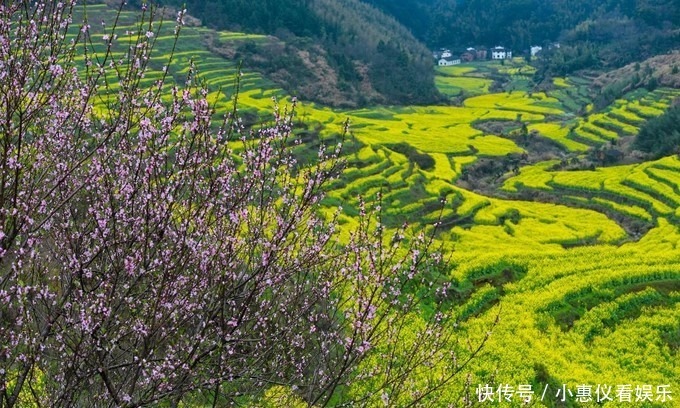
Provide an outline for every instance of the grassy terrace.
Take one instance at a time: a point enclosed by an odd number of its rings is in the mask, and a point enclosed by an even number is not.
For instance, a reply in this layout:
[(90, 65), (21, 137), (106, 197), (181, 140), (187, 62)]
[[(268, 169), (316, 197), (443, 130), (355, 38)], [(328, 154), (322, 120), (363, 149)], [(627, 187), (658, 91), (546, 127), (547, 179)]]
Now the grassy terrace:
[(463, 95), (472, 96), (486, 94), (493, 81), (483, 77), (483, 74), (474, 67), (466, 64), (467, 65), (461, 65), (445, 67), (438, 67), (435, 78), (436, 84), (441, 93), (450, 97), (454, 97)]
[(571, 196), (579, 196), (587, 199), (596, 206), (605, 206), (612, 211), (647, 221), (663, 218), (672, 224), (679, 225), (680, 221), (677, 217), (677, 209), (680, 205), (677, 174), (680, 170), (680, 159), (673, 157), (669, 157), (653, 162), (633, 165), (602, 168), (591, 171), (550, 171), (546, 164), (522, 168), (519, 175), (505, 180), (504, 189), (508, 191), (516, 191), (524, 189), (545, 191), (557, 194), (567, 194)]
[[(342, 224), (353, 224), (359, 196), (369, 200), (381, 192), (386, 225), (394, 228), (404, 222), (429, 226), (442, 216), (438, 240), (452, 256), (454, 268), (450, 272), (460, 296), (450, 301), (457, 307), (461, 331), (474, 339), (482, 335), (499, 312), (498, 303), (502, 303), (501, 317), (483, 358), (470, 367), (474, 383), (487, 382), (491, 374), (498, 383), (539, 384), (679, 384), (680, 368), (676, 363), (679, 340), (680, 292), (680, 159), (670, 157), (647, 163), (596, 169), (592, 171), (551, 171), (556, 162), (547, 161), (524, 167), (504, 182), (503, 190), (510, 193), (539, 193), (552, 197), (558, 204), (491, 198), (464, 189), (455, 184), (464, 168), (483, 158), (495, 160), (525, 150), (511, 139), (484, 133), (471, 125), (476, 121), (521, 121), (539, 135), (557, 142), (567, 152), (578, 153), (635, 134), (644, 120), (661, 114), (680, 93), (672, 88), (637, 92), (622, 98), (603, 111), (578, 117), (577, 113), (590, 111), (586, 85), (579, 78), (557, 78), (554, 91), (533, 94), (520, 87), (532, 70), (528, 67), (490, 63), (438, 68), (437, 84), (445, 95), (467, 97), (461, 106), (395, 107), (381, 106), (349, 111), (333, 110), (303, 101), (296, 112), (304, 129), (318, 129), (321, 141), (339, 133), (346, 118), (351, 122), (350, 144), (342, 176), (333, 183), (324, 204), (331, 209), (343, 205)], [(214, 33), (205, 29), (185, 27), (169, 68), (175, 81), (184, 81), (188, 61), (194, 61), (218, 111), (231, 110), (238, 62), (215, 55), (202, 45), (204, 35), (218, 35), (221, 41), (274, 41), (267, 37), (235, 33)], [(291, 100), (262, 75), (245, 71), (240, 79), (239, 110), (269, 119), (275, 97), (282, 106)], [(167, 24), (157, 36), (157, 58), (143, 80), (150, 87), (159, 78), (173, 46), (172, 28)], [(492, 81), (485, 77), (491, 68), (505, 71), (518, 87), (512, 92), (488, 94)], [(633, 237), (619, 225), (621, 219), (637, 221), (649, 227), (644, 235)], [(87, 6), (91, 21), (110, 20), (113, 12), (104, 6)], [(132, 14), (124, 14), (119, 29), (136, 31)]]

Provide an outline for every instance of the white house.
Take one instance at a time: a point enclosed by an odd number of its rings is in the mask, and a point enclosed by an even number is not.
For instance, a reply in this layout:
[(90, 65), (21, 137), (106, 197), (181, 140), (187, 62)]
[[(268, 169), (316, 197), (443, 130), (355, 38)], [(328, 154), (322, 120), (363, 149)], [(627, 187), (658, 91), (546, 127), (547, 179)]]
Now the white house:
[(512, 59), (512, 51), (505, 48), (501, 46), (495, 46), (491, 51), (491, 58), (494, 60)]
[(531, 46), (530, 49), (530, 53), (532, 57), (535, 57), (541, 50), (542, 52), (542, 47), (540, 46)]
[(451, 66), (461, 64), (461, 60), (459, 59), (455, 59), (451, 57), (446, 57), (448, 58), (443, 58), (439, 59), (438, 64), (440, 66)]
[(441, 58), (451, 58), (453, 56), (450, 50), (443, 50), (441, 56)]

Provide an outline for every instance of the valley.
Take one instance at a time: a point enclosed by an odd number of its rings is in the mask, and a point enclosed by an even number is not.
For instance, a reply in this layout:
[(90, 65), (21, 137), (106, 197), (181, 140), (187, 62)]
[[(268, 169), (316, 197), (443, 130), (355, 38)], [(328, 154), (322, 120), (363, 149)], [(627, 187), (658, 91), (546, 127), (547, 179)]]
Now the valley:
[[(263, 74), (242, 67), (237, 56), (228, 53), (254, 44), (275, 49), (279, 40), (266, 35), (218, 31), (199, 26), (185, 26), (176, 43), (172, 23), (161, 26), (154, 37), (156, 54), (140, 83), (151, 89), (166, 72), (173, 77), (158, 90), (158, 98), (168, 98), (172, 83), (185, 83), (189, 64), (197, 66), (197, 75), (189, 79), (204, 85), (217, 116), (212, 126), (219, 127), (223, 116), (234, 111), (246, 126), (256, 128), (271, 123), (273, 110), (295, 109), (294, 133), (300, 142), (293, 147), (299, 162), (315, 160), (319, 146), (343, 142), (343, 169), (328, 185), (320, 212), (329, 219), (342, 207), (337, 219), (341, 235), (355, 227), (364, 202), (381, 208), (381, 223), (391, 232), (405, 225), (407, 233), (425, 232), (449, 261), (449, 268), (437, 281), (451, 284), (439, 300), (456, 318), (450, 329), (469, 344), (478, 344), (491, 331), (483, 349), (451, 385), (433, 393), (430, 404), (460, 404), (461, 395), (485, 384), (531, 385), (536, 395), (549, 385), (549, 396), (535, 406), (560, 407), (590, 406), (573, 402), (561, 403), (555, 393), (561, 386), (633, 384), (671, 385), (674, 393), (680, 393), (680, 202), (680, 158), (677, 154), (654, 158), (632, 148), (635, 136), (646, 121), (660, 116), (680, 99), (680, 88), (635, 86), (618, 91), (605, 106), (595, 106), (597, 93), (594, 76), (572, 75), (553, 77), (539, 91), (531, 84), (536, 69), (519, 57), (505, 62), (485, 61), (435, 69), (435, 85), (444, 98), (441, 104), (400, 106), (372, 104), (366, 107), (331, 107), (295, 98)], [(124, 10), (116, 29), (124, 34), (114, 39), (114, 52), (121, 52), (135, 34), (135, 13)], [(116, 11), (103, 4), (87, 5), (85, 13), (90, 21), (112, 21)], [(91, 50), (102, 52), (106, 46), (103, 28), (93, 26)], [(122, 85), (108, 77), (111, 95)], [(419, 372), (413, 383), (427, 382), (426, 373)], [(355, 391), (349, 384), (343, 392), (350, 396)], [(349, 121), (349, 133), (343, 134), (344, 122)], [(368, 405), (380, 404), (379, 394)], [(680, 55), (669, 56), (677, 64)], [(425, 303), (421, 314), (429, 313)]]

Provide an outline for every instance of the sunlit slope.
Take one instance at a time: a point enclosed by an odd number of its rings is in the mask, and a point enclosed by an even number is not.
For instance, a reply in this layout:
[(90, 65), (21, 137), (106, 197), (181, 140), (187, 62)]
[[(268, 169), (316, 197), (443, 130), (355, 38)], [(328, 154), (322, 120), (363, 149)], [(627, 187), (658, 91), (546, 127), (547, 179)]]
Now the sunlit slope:
[[(634, 248), (588, 247), (561, 253), (543, 253), (525, 257), (517, 255), (498, 263), (495, 269), (488, 266), (489, 258), (469, 263), (469, 269), (460, 273), (475, 281), (474, 291), (461, 307), (464, 328), (470, 333), (480, 333), (500, 312), (500, 321), (495, 329), (484, 359), (477, 364), (477, 374), (482, 378), (494, 373), (496, 383), (529, 384), (541, 390), (547, 382), (551, 385), (551, 397), (555, 396), (556, 388), (566, 384), (575, 389), (580, 384), (619, 384), (677, 384), (680, 373), (674, 362), (678, 347), (678, 318), (680, 311), (680, 255), (669, 245), (665, 245), (650, 254), (647, 247)], [(676, 232), (667, 238), (677, 243), (680, 237)], [(512, 279), (505, 284), (502, 277), (511, 275)]]
[(595, 242), (612, 243), (621, 241), (626, 235), (622, 228), (602, 214), (590, 210), (571, 208), (554, 204), (504, 200), (486, 197), (460, 188), (453, 183), (458, 174), (456, 169), (475, 158), (464, 156), (450, 158), (443, 154), (433, 154), (434, 166), (428, 170), (422, 170), (405, 156), (388, 148), (380, 148), (375, 151), (368, 146), (349, 158), (350, 164), (339, 180), (332, 185), (326, 204), (341, 205), (351, 213), (357, 214), (358, 197), (370, 200), (380, 192), (385, 224), (394, 227), (415, 220), (426, 225), (441, 221), (439, 239), (458, 250), (525, 251), (559, 248)]
[[(148, 65), (148, 69), (139, 80), (141, 87), (153, 88), (159, 79), (165, 78), (164, 86), (160, 95), (167, 98), (174, 83), (184, 83), (189, 73), (189, 67), (193, 64), (197, 73), (191, 80), (207, 84), (210, 91), (210, 98), (217, 111), (228, 112), (232, 110), (237, 78), (239, 89), (239, 109), (245, 112), (271, 111), (274, 96), (286, 101), (284, 93), (274, 87), (272, 83), (256, 73), (242, 71), (238, 77), (240, 61), (227, 59), (207, 49), (202, 39), (208, 36), (217, 36), (220, 41), (239, 43), (250, 42), (263, 43), (275, 41), (271, 37), (238, 33), (222, 33), (200, 27), (185, 26), (181, 28), (179, 41), (175, 41), (175, 19), (161, 22), (157, 20), (151, 28), (145, 23), (140, 25), (138, 13), (124, 11), (119, 17), (111, 45), (112, 52), (110, 60), (122, 55), (141, 33), (143, 37), (147, 32), (154, 31), (149, 41), (153, 42), (154, 51)], [(98, 60), (103, 61), (113, 27), (100, 25), (92, 22), (115, 21), (116, 11), (102, 4), (84, 6), (78, 9), (74, 19), (78, 23), (85, 18), (90, 22), (92, 43), (87, 46), (88, 55), (96, 55)], [(106, 78), (110, 93), (116, 93), (122, 85), (112, 76)], [(80, 53), (76, 61), (84, 61), (84, 53)], [(168, 77), (163, 74), (167, 69)]]
[(591, 146), (598, 146), (608, 142), (616, 141), (620, 136), (634, 136), (637, 132), (638, 127), (646, 120), (661, 115), (665, 109), (669, 107), (673, 99), (680, 96), (680, 90), (670, 89), (658, 89), (650, 92), (643, 88), (628, 94), (626, 98), (617, 100), (609, 107), (601, 113), (590, 115), (582, 119), (571, 135), (572, 139)]
[[(443, 222), (442, 240), (459, 242), (461, 246), (492, 245), (504, 242), (526, 249), (543, 245), (568, 245), (581, 242), (614, 242), (622, 238), (623, 232), (616, 224), (595, 212), (539, 203), (510, 202), (484, 197), (461, 189), (453, 184), (463, 167), (481, 156), (495, 157), (524, 151), (511, 140), (484, 133), (472, 127), (470, 123), (480, 120), (515, 120), (519, 114), (524, 121), (538, 124), (545, 120), (547, 114), (560, 115), (558, 101), (543, 94), (517, 93), (484, 95), (466, 101), (466, 106), (400, 107), (379, 107), (338, 113), (312, 104), (302, 103), (298, 110), (298, 117), (309, 128), (319, 127), (322, 137), (340, 132), (345, 118), (349, 118), (353, 137), (366, 146), (357, 154), (348, 156), (349, 164), (342, 178), (332, 189), (326, 202), (332, 205), (342, 203), (349, 220), (356, 211), (357, 196), (370, 200), (381, 190), (386, 216), (393, 227), (405, 222), (434, 223), (441, 215)], [(219, 35), (221, 41), (274, 41), (269, 37), (231, 33), (214, 33), (203, 28), (184, 27), (179, 41), (175, 45), (171, 24), (166, 24), (155, 38), (158, 54), (142, 81), (150, 86), (162, 75), (163, 66), (174, 51), (169, 69), (175, 81), (185, 81), (188, 63), (192, 62), (198, 67), (198, 80), (205, 81), (218, 112), (229, 112), (233, 107), (234, 86), (239, 64), (201, 48), (201, 38), (206, 35)], [(272, 96), (284, 105), (291, 100), (258, 74), (245, 71), (239, 79), (239, 110), (268, 117), (274, 104)], [(390, 147), (404, 142), (423, 153), (432, 155), (435, 166), (426, 170)], [(90, 19), (106, 19), (113, 12), (101, 6), (87, 6)], [(131, 33), (139, 29), (129, 14), (123, 14), (118, 31)], [(550, 238), (535, 236), (536, 226), (543, 226)], [(519, 212), (516, 226), (506, 219), (509, 212)], [(122, 45), (129, 39), (121, 35), (117, 41)], [(442, 198), (446, 203), (442, 213)]]
[(598, 147), (608, 143), (616, 143), (619, 138), (633, 136), (637, 134), (640, 125), (648, 119), (661, 115), (665, 109), (669, 107), (673, 100), (680, 96), (680, 90), (676, 89), (662, 88), (651, 91), (641, 88), (628, 93), (600, 112), (591, 114), (592, 107), (584, 94), (584, 86), (577, 78), (568, 80), (559, 79), (555, 82), (560, 85), (557, 89), (549, 92), (550, 96), (560, 101), (563, 107), (570, 110), (577, 116), (573, 116), (567, 120), (553, 120), (543, 123), (530, 125), (529, 128), (537, 131), (540, 135), (552, 139), (561, 144), (566, 148), (573, 151), (584, 151), (591, 147)]
[(680, 160), (676, 157), (669, 157), (655, 161), (639, 164), (601, 168), (593, 170), (571, 171), (552, 171), (551, 166), (557, 163), (547, 163), (521, 168), (520, 174), (506, 180), (503, 188), (508, 191), (538, 191), (544, 194), (561, 197), (564, 201), (618, 215), (622, 218), (639, 225), (647, 224), (651, 227), (657, 226), (660, 218), (675, 226), (680, 226), (680, 176)]
[(470, 96), (486, 94), (493, 81), (484, 77), (476, 68), (467, 64), (465, 65), (460, 65), (444, 67), (438, 67), (436, 71), (435, 83), (441, 93), (450, 97)]
[[(340, 133), (345, 119), (351, 120), (352, 138), (365, 146), (360, 153), (348, 156), (348, 166), (342, 178), (329, 193), (328, 203), (343, 203), (348, 219), (354, 214), (358, 196), (371, 200), (381, 190), (385, 210), (393, 226), (405, 222), (429, 224), (442, 217), (441, 238), (456, 247), (469, 248), (500, 245), (526, 250), (546, 245), (571, 246), (588, 243), (614, 243), (626, 237), (624, 231), (613, 221), (594, 211), (557, 205), (495, 199), (469, 192), (456, 186), (455, 182), (464, 167), (482, 157), (500, 157), (525, 151), (511, 139), (487, 134), (472, 126), (477, 121), (521, 121), (544, 136), (562, 143), (568, 150), (581, 151), (591, 145), (577, 134), (588, 129), (601, 133), (614, 132), (617, 118), (624, 116), (659, 114), (675, 94), (673, 90), (639, 93), (626, 100), (620, 100), (606, 112), (588, 119), (574, 118), (565, 97), (580, 94), (579, 84), (570, 79), (557, 83), (555, 95), (522, 91), (480, 95), (466, 99), (463, 106), (381, 107), (341, 112), (306, 103), (298, 106), (298, 116), (306, 129), (317, 128), (321, 138)], [(231, 112), (239, 62), (218, 55), (204, 47), (201, 38), (210, 35), (219, 36), (221, 42), (278, 41), (269, 37), (234, 33), (218, 33), (204, 28), (184, 27), (176, 44), (173, 24), (166, 22), (155, 37), (157, 54), (141, 81), (150, 87), (161, 77), (168, 59), (173, 56), (167, 71), (173, 75), (163, 91), (168, 91), (173, 81), (185, 81), (191, 61), (198, 67), (198, 77), (193, 79), (206, 83), (217, 112)], [(274, 105), (273, 97), (282, 105), (290, 104), (290, 98), (257, 73), (243, 71), (239, 79), (238, 108), (241, 113), (268, 118)], [(494, 69), (514, 70), (511, 75), (526, 75), (521, 68), (504, 67), (496, 63), (471, 67), (446, 67), (448, 75), (482, 80), (483, 70)], [(123, 13), (117, 32), (122, 33), (114, 43), (118, 53), (139, 30), (133, 13)], [(668, 202), (644, 204), (641, 196), (629, 193), (639, 199), (619, 211), (649, 218), (657, 215), (643, 215), (646, 207), (669, 214)], [(404, 143), (424, 155), (429, 155), (434, 165), (428, 168), (394, 150), (393, 146)], [(114, 12), (102, 5), (89, 5), (86, 10), (90, 20), (111, 20)], [(101, 53), (104, 48), (104, 28), (98, 27), (93, 36), (93, 47)], [(620, 133), (631, 134), (642, 121), (640, 116), (621, 124)], [(530, 167), (522, 169), (518, 183), (524, 176), (543, 177)], [(120, 84), (110, 81), (114, 93)], [(595, 202), (608, 199), (600, 196)], [(598, 203), (604, 206), (617, 204)]]

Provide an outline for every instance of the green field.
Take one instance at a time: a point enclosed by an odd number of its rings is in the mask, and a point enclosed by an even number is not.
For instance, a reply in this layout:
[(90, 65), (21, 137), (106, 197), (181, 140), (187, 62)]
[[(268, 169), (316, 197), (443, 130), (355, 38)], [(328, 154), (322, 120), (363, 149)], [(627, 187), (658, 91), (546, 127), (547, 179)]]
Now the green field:
[(467, 65), (463, 65), (444, 67), (438, 67), (436, 72), (435, 83), (441, 93), (450, 97), (463, 96), (468, 96), (481, 95), (487, 93), (489, 87), (493, 81), (483, 77), (481, 73), (474, 66)]
[[(680, 159), (670, 156), (657, 161), (577, 171), (555, 170), (555, 159), (520, 167), (518, 174), (503, 174), (502, 195), (487, 196), (463, 188), (457, 182), (464, 169), (482, 159), (499, 160), (509, 154), (523, 154), (526, 150), (513, 139), (485, 133), (472, 125), (478, 121), (521, 121), (539, 136), (556, 142), (567, 153), (576, 154), (632, 136), (646, 119), (660, 115), (680, 94), (680, 89), (645, 90), (626, 96), (600, 112), (579, 116), (575, 113), (590, 104), (578, 79), (556, 78), (555, 89), (546, 93), (518, 90), (502, 93), (488, 93), (492, 81), (484, 76), (487, 69), (495, 68), (521, 82), (534, 72), (516, 61), (512, 66), (488, 65), (438, 68), (436, 80), (443, 94), (453, 97), (466, 95), (462, 106), (375, 107), (342, 111), (301, 101), (296, 111), (301, 130), (318, 129), (305, 143), (319, 143), (341, 133), (344, 121), (349, 118), (351, 146), (345, 157), (347, 165), (322, 204), (331, 209), (343, 206), (342, 225), (351, 226), (358, 212), (359, 197), (370, 200), (381, 193), (386, 226), (394, 229), (405, 222), (431, 230), (433, 222), (442, 221), (435, 239), (453, 259), (449, 277), (462, 296), (453, 303), (459, 320), (455, 329), (474, 345), (500, 316), (483, 354), (466, 368), (472, 384), (530, 384), (538, 391), (547, 383), (552, 387), (607, 384), (670, 384), (680, 394), (680, 367), (677, 363), (680, 338)], [(175, 81), (183, 82), (188, 62), (194, 61), (218, 112), (232, 110), (238, 63), (210, 52), (200, 41), (208, 29), (185, 27), (168, 69)], [(275, 103), (290, 106), (291, 99), (260, 74), (244, 71), (239, 81), (238, 105), (240, 112), (268, 121)], [(149, 87), (157, 80), (173, 46), (172, 28), (166, 27), (157, 37), (157, 58), (143, 80)], [(268, 37), (235, 33), (219, 33), (220, 42), (273, 41)], [(109, 19), (113, 12), (103, 6), (87, 6), (91, 20)], [(442, 391), (442, 404), (456, 399), (458, 389)], [(120, 22), (121, 30), (134, 28), (131, 15)], [(532, 406), (559, 406), (554, 398)], [(529, 195), (544, 197), (542, 202), (524, 199)]]

